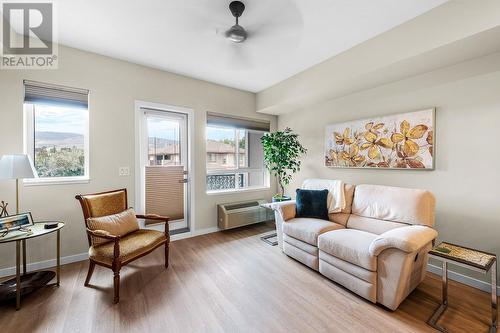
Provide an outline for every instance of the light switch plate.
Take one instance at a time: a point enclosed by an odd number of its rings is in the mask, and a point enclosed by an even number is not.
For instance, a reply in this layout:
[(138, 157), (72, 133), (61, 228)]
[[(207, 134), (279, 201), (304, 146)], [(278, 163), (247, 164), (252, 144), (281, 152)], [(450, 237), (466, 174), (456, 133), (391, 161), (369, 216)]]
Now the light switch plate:
[(119, 176), (129, 176), (130, 174), (130, 168), (128, 167), (119, 167)]

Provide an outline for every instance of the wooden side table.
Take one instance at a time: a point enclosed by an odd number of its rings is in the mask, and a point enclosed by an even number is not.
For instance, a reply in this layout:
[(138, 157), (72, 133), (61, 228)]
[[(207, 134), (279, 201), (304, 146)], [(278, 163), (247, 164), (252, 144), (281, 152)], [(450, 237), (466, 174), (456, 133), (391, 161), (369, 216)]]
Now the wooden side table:
[[(0, 283), (0, 301), (10, 299), (16, 297), (16, 310), (20, 309), (21, 296), (44, 286), (59, 286), (60, 282), (60, 231), (64, 226), (64, 222), (58, 222), (57, 228), (48, 229), (44, 229), (44, 225), (46, 221), (42, 222), (37, 222), (32, 226), (29, 227), (31, 233), (22, 232), (17, 230), (13, 230), (3, 237), (0, 237), (0, 244), (14, 242), (16, 242), (16, 277)], [(26, 258), (26, 240), (50, 234), (54, 232), (58, 233), (56, 239), (57, 243), (56, 271), (41, 271), (26, 273), (26, 267), (27, 263)], [(23, 273), (21, 275), (21, 246), (22, 249)], [(55, 276), (56, 282), (48, 284)]]
[(442, 332), (449, 332), (437, 323), (440, 317), (446, 309), (448, 305), (448, 280), (447, 263), (453, 264), (486, 274), (489, 272), (491, 273), (491, 322), (490, 333), (494, 333), (497, 331), (498, 321), (497, 296), (497, 259), (495, 254), (484, 252), (445, 242), (443, 242), (429, 252), (429, 256), (435, 259), (442, 261), (442, 300), (440, 305), (435, 311), (428, 321), (429, 325)]

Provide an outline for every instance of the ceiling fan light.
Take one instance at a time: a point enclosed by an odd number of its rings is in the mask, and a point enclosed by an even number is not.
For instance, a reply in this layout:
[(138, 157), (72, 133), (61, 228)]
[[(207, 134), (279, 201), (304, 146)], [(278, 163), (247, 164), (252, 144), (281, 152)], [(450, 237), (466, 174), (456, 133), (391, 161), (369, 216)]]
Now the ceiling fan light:
[(245, 41), (247, 37), (247, 33), (244, 28), (237, 24), (233, 25), (230, 29), (226, 31), (226, 37), (233, 42), (238, 43)]

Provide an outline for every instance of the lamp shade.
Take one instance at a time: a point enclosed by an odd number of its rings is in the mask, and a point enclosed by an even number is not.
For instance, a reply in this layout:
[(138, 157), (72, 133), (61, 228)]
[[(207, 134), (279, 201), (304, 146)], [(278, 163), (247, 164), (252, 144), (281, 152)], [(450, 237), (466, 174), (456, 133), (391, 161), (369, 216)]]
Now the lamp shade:
[(16, 154), (12, 155), (4, 155), (0, 160), (0, 179), (16, 179), (33, 178), (37, 178), (38, 176), (30, 157), (25, 154)]

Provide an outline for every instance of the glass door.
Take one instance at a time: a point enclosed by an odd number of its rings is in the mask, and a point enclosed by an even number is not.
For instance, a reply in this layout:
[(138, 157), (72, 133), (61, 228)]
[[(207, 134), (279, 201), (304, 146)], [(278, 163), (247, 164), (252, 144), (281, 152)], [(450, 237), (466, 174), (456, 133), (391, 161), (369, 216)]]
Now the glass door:
[[(141, 109), (143, 134), (141, 156), (142, 163), (141, 172), (143, 195), (143, 209), (146, 214), (156, 214), (171, 217), (170, 230), (188, 231), (188, 173), (187, 114), (167, 111), (161, 111), (145, 109)], [(159, 222), (155, 221), (146, 221), (146, 227)]]

